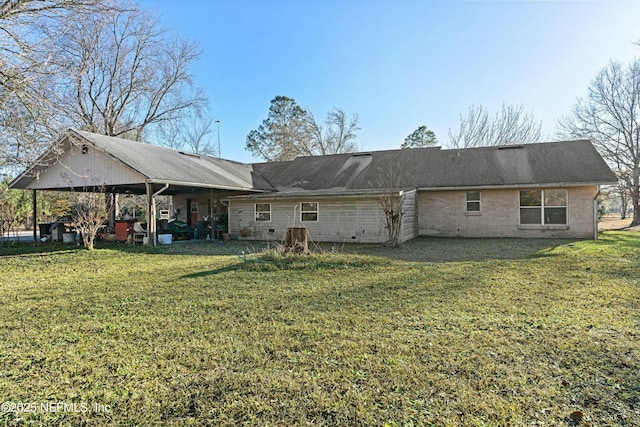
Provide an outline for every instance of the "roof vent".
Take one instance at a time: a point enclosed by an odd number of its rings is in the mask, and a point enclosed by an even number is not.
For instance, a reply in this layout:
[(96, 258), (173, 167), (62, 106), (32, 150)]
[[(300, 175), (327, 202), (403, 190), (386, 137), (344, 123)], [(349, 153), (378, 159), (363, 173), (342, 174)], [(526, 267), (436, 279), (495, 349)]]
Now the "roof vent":
[(498, 146), (498, 150), (515, 149), (523, 148), (523, 145), (521, 144), (517, 144), (519, 145), (508, 145)]
[(181, 151), (179, 151), (179, 154), (191, 157), (200, 158), (201, 156), (197, 154), (193, 153), (189, 153)]
[(373, 154), (370, 152), (361, 152), (357, 153), (352, 153), (352, 157), (359, 157), (366, 156), (370, 156)]

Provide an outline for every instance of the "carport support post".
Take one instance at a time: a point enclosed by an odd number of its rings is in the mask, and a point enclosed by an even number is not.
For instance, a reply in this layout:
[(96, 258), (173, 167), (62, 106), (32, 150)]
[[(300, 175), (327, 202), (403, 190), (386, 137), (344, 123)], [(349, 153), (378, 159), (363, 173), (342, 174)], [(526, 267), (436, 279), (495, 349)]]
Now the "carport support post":
[(217, 203), (215, 198), (214, 200), (213, 196), (214, 198), (214, 192), (212, 187), (211, 192), (209, 196), (211, 203), (209, 203), (209, 223), (211, 226), (211, 231), (209, 231), (209, 238), (212, 240), (216, 238), (216, 231), (215, 222), (213, 219), (213, 211), (218, 211), (217, 206), (215, 209), (214, 207), (214, 203)]
[(169, 184), (165, 183), (163, 187), (154, 193), (153, 192), (153, 185), (149, 182), (145, 183), (147, 191), (149, 210), (148, 219), (149, 217), (149, 223), (148, 227), (150, 238), (153, 239), (153, 244), (154, 248), (157, 244), (156, 234), (156, 210), (155, 197), (159, 195), (169, 188)]
[(32, 190), (32, 209), (33, 231), (33, 239), (35, 243), (37, 240), (37, 195), (36, 190)]
[(148, 200), (147, 215), (147, 229), (148, 233), (149, 241), (155, 248), (156, 245), (156, 221), (155, 204), (155, 200), (153, 194), (153, 186), (149, 183), (145, 183), (146, 191)]
[(117, 202), (117, 193), (113, 192), (109, 192), (107, 198), (107, 205), (108, 219), (109, 227), (115, 230), (115, 223), (116, 213), (118, 209)]
[(598, 240), (598, 210), (599, 206), (598, 205), (598, 201), (597, 197), (598, 197), (600, 191), (598, 189), (598, 193), (594, 199), (594, 204), (593, 213), (594, 211), (593, 220), (594, 236), (594, 240)]

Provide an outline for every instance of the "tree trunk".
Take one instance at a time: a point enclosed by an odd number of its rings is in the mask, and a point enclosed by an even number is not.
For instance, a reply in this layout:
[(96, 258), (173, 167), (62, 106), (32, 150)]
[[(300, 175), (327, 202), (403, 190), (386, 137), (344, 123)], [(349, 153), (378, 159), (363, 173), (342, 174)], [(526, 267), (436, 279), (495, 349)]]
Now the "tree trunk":
[(633, 218), (632, 222), (630, 226), (636, 226), (640, 225), (640, 178), (637, 173), (634, 173), (633, 179), (633, 183), (631, 191), (631, 195), (633, 211)]
[(631, 227), (640, 225), (640, 206), (639, 201), (637, 197), (634, 197), (633, 204), (633, 219), (630, 225)]
[(628, 207), (628, 197), (626, 185), (625, 186), (621, 186), (619, 185), (618, 189), (618, 193), (620, 198), (621, 212), (620, 212), (622, 220), (626, 219)]
[(307, 229), (303, 227), (291, 227), (287, 229), (285, 239), (285, 251), (289, 253), (302, 254), (309, 254)]

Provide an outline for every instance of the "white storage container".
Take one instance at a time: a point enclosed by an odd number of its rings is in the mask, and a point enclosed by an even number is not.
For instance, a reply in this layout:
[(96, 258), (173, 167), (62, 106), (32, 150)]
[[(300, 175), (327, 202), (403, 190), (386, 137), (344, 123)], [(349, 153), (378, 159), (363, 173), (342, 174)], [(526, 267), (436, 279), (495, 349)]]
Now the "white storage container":
[(172, 244), (172, 234), (159, 234), (157, 235), (158, 239), (158, 243), (164, 245), (168, 245)]

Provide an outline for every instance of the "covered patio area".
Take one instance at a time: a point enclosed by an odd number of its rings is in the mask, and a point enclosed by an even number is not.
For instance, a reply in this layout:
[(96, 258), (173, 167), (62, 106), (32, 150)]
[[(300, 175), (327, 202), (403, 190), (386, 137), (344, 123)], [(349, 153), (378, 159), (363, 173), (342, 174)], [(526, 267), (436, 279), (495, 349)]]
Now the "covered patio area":
[[(193, 154), (148, 144), (76, 130), (69, 130), (10, 184), (10, 188), (32, 191), (33, 213), (33, 241), (38, 237), (37, 214), (37, 203), (38, 191), (98, 192), (107, 194), (109, 202), (117, 207), (117, 195), (146, 195), (145, 207), (147, 228), (146, 233), (151, 244), (157, 244), (158, 236), (159, 213), (156, 207), (156, 198), (161, 195), (179, 197), (186, 203), (183, 214), (187, 224), (194, 225), (205, 215), (212, 217), (219, 211), (218, 207), (224, 209), (219, 200), (230, 196), (271, 191), (271, 186), (253, 171), (253, 166), (208, 156)], [(115, 209), (111, 209), (110, 225), (115, 227), (116, 215)]]

